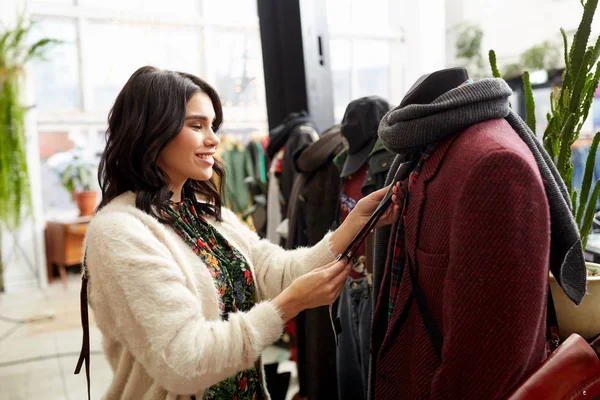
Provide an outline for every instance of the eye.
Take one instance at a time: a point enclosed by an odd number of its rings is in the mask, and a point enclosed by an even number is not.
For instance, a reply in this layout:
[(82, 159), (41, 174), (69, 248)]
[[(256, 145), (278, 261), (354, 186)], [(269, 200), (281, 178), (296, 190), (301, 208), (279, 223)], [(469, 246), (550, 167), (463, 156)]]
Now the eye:
[(202, 129), (202, 125), (192, 125), (192, 129), (199, 130), (201, 130)]

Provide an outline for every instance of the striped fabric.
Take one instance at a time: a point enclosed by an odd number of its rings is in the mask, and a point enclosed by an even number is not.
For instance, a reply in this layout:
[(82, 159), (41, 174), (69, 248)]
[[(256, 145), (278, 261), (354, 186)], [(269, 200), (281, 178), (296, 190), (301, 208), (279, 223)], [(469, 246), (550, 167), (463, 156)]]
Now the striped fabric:
[(397, 289), (400, 284), (400, 279), (405, 260), (405, 245), (404, 241), (405, 233), (405, 218), (408, 206), (410, 195), (419, 177), (421, 171), (425, 162), (431, 155), (434, 151), (436, 147), (436, 142), (426, 146), (417, 165), (414, 170), (410, 175), (408, 179), (407, 191), (401, 215), (398, 223), (396, 236), (394, 244), (394, 254), (391, 269), (392, 276), (390, 285), (388, 309), (388, 322), (392, 317), (396, 299)]

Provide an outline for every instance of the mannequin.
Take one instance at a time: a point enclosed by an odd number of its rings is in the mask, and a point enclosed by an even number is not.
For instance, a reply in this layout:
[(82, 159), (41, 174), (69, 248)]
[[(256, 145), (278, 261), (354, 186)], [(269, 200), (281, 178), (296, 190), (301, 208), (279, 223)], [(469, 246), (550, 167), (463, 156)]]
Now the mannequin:
[(374, 275), (379, 277), (373, 318), (370, 398), (503, 399), (545, 359), (545, 313), (549, 268), (562, 279), (561, 286), (574, 302), (581, 301), (585, 288), (583, 254), (562, 182), (557, 178), (556, 169), (521, 119), (511, 112), (508, 102), (511, 91), (503, 80), (486, 79), (475, 82), (466, 80), (466, 71), (453, 69), (424, 76), (411, 89), (401, 104), (386, 115), (379, 126), (379, 135), (389, 150), (399, 154), (389, 174), (404, 160), (418, 161), (410, 176), (403, 215), (387, 238), (379, 232), (376, 241), (377, 262), (386, 257), (384, 264), (376, 262)]
[[(400, 108), (413, 104), (426, 104), (450, 90), (457, 87), (470, 78), (466, 69), (461, 67), (455, 67), (434, 72), (434, 73), (424, 75), (410, 88), (400, 104)], [(387, 227), (377, 230), (377, 237), (374, 241), (373, 280), (373, 298), (377, 299), (382, 276), (384, 269), (387, 256), (387, 248), (391, 231), (391, 227)], [(396, 155), (390, 170), (395, 172), (401, 163), (411, 156), (410, 154)]]

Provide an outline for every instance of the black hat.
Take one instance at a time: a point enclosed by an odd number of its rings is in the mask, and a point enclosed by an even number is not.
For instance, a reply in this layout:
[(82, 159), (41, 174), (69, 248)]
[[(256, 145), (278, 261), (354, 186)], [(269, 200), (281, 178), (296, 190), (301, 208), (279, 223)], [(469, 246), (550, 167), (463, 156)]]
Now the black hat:
[(348, 155), (342, 170), (341, 177), (347, 177), (357, 172), (367, 161), (370, 153), (378, 137), (377, 134), (379, 124), (384, 115), (391, 109), (390, 104), (382, 98), (377, 96), (368, 96), (352, 101), (348, 106), (345, 112), (341, 125), (341, 133)]

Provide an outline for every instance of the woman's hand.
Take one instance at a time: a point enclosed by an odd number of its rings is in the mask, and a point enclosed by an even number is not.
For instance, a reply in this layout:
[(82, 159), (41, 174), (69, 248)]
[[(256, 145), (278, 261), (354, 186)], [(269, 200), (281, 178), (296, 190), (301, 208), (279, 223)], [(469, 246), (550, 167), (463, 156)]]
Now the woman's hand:
[[(360, 200), (347, 218), (356, 218), (362, 222), (366, 223), (381, 201), (385, 196), (389, 188), (389, 186), (374, 192), (368, 196)], [(398, 182), (393, 189), (392, 204), (386, 211), (376, 224), (376, 228), (389, 225), (394, 223), (398, 220), (405, 195), (404, 186), (406, 182)]]
[[(364, 226), (381, 201), (385, 196), (389, 187), (388, 186), (371, 194), (360, 200), (339, 228), (332, 235), (330, 244), (332, 251), (336, 254), (341, 254), (351, 242), (355, 236)], [(392, 204), (378, 222), (375, 227), (380, 227), (392, 224), (398, 220), (405, 195), (404, 186), (405, 188), (405, 182), (398, 182), (393, 189)]]
[(347, 260), (342, 260), (333, 262), (303, 275), (294, 280), (282, 293), (273, 300), (274, 305), (281, 311), (283, 320), (287, 321), (293, 318), (301, 311), (308, 309), (331, 304), (338, 298), (342, 291), (350, 270)]

